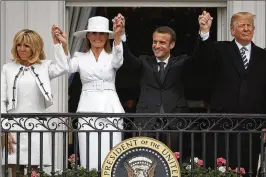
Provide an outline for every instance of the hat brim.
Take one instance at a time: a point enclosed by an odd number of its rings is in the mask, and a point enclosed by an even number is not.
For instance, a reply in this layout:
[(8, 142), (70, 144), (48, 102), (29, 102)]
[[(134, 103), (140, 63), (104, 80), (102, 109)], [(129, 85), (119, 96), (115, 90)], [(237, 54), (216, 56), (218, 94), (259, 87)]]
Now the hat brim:
[(73, 35), (77, 37), (83, 38), (87, 38), (86, 35), (88, 32), (95, 32), (108, 33), (109, 35), (109, 39), (113, 39), (113, 31), (106, 30), (102, 30), (96, 29), (95, 30), (91, 29), (89, 30), (84, 30), (75, 32)]

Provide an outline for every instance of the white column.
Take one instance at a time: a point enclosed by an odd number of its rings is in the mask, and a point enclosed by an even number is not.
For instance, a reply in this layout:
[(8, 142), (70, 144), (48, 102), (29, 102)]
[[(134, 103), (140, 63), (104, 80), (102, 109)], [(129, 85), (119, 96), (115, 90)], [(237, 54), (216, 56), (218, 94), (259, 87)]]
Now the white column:
[(255, 34), (253, 40), (254, 43), (258, 46), (264, 48), (266, 47), (265, 44), (265, 29), (266, 31), (265, 25), (266, 21), (265, 20), (266, 17), (265, 12), (266, 4), (265, 6), (265, 1), (228, 1), (227, 4), (227, 15), (228, 21), (227, 19), (228, 33), (228, 40), (232, 40), (233, 39), (230, 32), (229, 28), (230, 26), (230, 22), (231, 16), (235, 13), (242, 11), (246, 11), (252, 13), (256, 16), (255, 19)]
[(21, 1), (8, 1), (10, 2), (5, 1), (1, 1), (1, 66), (5, 63), (10, 61), (11, 57), (12, 40), (16, 32), (21, 29), (26, 27), (27, 21), (25, 15), (25, 2)]
[[(26, 28), (34, 30), (40, 34), (44, 41), (44, 48), (47, 59), (54, 60), (53, 44), (51, 36), (51, 25), (56, 24), (64, 29), (65, 21), (65, 1), (1, 1), (1, 66), (5, 63), (10, 61), (11, 57), (12, 40), (16, 32), (24, 28)], [(67, 76), (62, 76), (52, 81), (52, 91), (54, 98), (53, 97), (54, 104), (46, 112), (67, 112), (68, 104), (67, 106), (68, 98), (68, 87)], [(58, 134), (57, 133), (56, 138), (55, 154), (56, 156), (55, 169), (62, 169), (62, 147), (62, 135)], [(60, 129), (65, 128), (61, 126)]]

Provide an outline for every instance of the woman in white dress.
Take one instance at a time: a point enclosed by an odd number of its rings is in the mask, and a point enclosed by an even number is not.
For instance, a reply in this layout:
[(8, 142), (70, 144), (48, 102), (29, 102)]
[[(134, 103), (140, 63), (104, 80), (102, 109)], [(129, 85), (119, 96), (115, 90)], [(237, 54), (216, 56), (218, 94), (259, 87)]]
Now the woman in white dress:
[[(104, 17), (98, 16), (96, 17), (91, 17), (88, 21), (88, 28), (87, 30), (75, 32), (74, 36), (88, 39), (87, 40), (87, 52), (85, 53), (76, 52), (69, 63), (69, 71), (72, 73), (79, 72), (82, 84), (82, 90), (77, 111), (80, 113), (124, 113), (124, 110), (121, 104), (116, 91), (115, 84), (116, 71), (120, 68), (123, 63), (123, 50), (122, 43), (120, 40), (120, 36), (122, 33), (122, 21), (113, 22), (113, 28), (114, 32), (109, 30), (109, 20)], [(101, 165), (104, 159), (110, 150), (110, 141), (112, 141), (113, 147), (121, 141), (121, 133), (117, 132), (113, 132), (113, 138), (110, 140), (110, 132), (102, 132), (100, 136), (101, 140), (101, 149), (99, 152), (98, 141), (98, 132), (94, 132), (89, 134), (89, 147), (86, 147), (87, 142), (86, 133), (79, 133), (79, 145), (81, 166), (86, 167), (87, 164), (86, 159), (86, 151), (89, 151), (89, 168), (94, 168), (98, 169), (98, 153), (101, 153)], [(90, 132), (96, 129), (111, 130), (116, 130), (117, 126), (122, 129), (122, 121), (118, 118), (79, 118), (79, 124), (81, 130), (91, 130)], [(67, 39), (62, 36), (58, 38), (63, 44), (67, 43)], [(119, 120), (115, 127), (109, 124), (107, 127), (105, 125), (111, 122), (116, 122), (113, 120)], [(114, 38), (113, 46), (111, 50), (109, 38)], [(60, 31), (61, 34), (66, 34), (62, 31)], [(88, 123), (92, 123), (90, 127)], [(66, 52), (69, 49), (65, 49)]]
[[(12, 54), (13, 58), (12, 62), (4, 64), (2, 68), (1, 79), (1, 113), (43, 113), (47, 107), (51, 106), (53, 102), (51, 91), (51, 79), (67, 73), (69, 68), (66, 55), (64, 52), (62, 45), (52, 32), (52, 36), (54, 44), (55, 62), (51, 60), (45, 60), (44, 47), (43, 41), (40, 35), (35, 31), (27, 29), (23, 29), (16, 34), (13, 40)], [(38, 167), (40, 164), (40, 155), (43, 155), (43, 165), (51, 165), (51, 157), (50, 134), (46, 133), (43, 134), (43, 154), (40, 154), (40, 133), (31, 133), (31, 164), (33, 169)], [(3, 120), (2, 127), (6, 121), (11, 125), (10, 130), (15, 130), (22, 131), (26, 128), (32, 128), (31, 124), (35, 127), (34, 130), (45, 130), (45, 128), (35, 124), (42, 122), (45, 124), (46, 120), (41, 120), (22, 118), (16, 118), (13, 120)], [(16, 177), (17, 143), (17, 133), (10, 133), (8, 137), (8, 163), (10, 168), (12, 168), (12, 176)], [(19, 161), (20, 167), (20, 175), (23, 175), (25, 166), (28, 165), (28, 133), (20, 133), (19, 145), (20, 145)], [(19, 122), (26, 127), (22, 128), (15, 123)], [(53, 25), (52, 30), (58, 27), (54, 26)], [(3, 164), (6, 162), (3, 157)], [(5, 155), (5, 149), (2, 154)]]

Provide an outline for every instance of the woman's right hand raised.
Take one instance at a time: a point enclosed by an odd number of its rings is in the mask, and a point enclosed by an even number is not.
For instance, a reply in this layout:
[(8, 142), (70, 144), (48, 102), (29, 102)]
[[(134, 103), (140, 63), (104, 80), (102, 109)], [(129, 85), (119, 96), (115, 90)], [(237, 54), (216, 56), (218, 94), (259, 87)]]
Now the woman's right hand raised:
[(63, 48), (66, 55), (68, 55), (68, 45), (67, 36), (65, 32), (56, 25), (53, 25), (52, 28), (52, 36), (54, 44), (56, 44), (61, 43)]
[[(112, 19), (113, 25), (113, 30), (115, 34), (117, 30), (118, 32), (119, 30), (119, 35), (121, 35), (125, 34), (125, 19), (123, 15), (119, 13), (119, 14)], [(120, 27), (121, 29), (121, 30), (119, 29)]]

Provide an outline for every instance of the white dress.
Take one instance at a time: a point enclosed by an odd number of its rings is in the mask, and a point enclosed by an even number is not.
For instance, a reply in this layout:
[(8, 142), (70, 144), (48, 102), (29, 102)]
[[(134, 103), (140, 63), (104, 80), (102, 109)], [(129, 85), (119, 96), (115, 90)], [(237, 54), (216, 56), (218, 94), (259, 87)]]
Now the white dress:
[[(18, 82), (17, 93), (17, 107), (14, 109), (9, 111), (9, 113), (40, 113), (45, 112), (45, 99), (36, 82), (31, 72), (26, 68), (22, 73), (20, 78)], [(40, 165), (40, 133), (31, 133), (31, 165)], [(20, 130), (24, 131), (25, 129), (18, 126), (15, 122), (21, 122), (19, 123), (26, 126), (24, 127), (31, 129), (33, 126), (28, 125), (30, 123), (35, 126), (34, 130), (45, 130), (44, 126), (38, 125), (36, 129), (36, 124), (46, 123), (46, 121), (33, 119), (19, 118), (15, 118), (15, 120), (11, 120), (8, 122), (12, 125), (16, 125), (10, 129), (13, 130)], [(28, 133), (20, 133), (20, 160), (19, 165), (28, 165)], [(51, 159), (50, 134), (46, 133), (43, 133), (43, 165), (51, 165)], [(8, 164), (16, 164), (16, 159), (17, 143), (14, 146), (15, 153), (8, 155)], [(13, 136), (16, 143), (17, 141), (16, 133), (11, 133)]]
[[(44, 113), (46, 108), (47, 108), (53, 104), (51, 89), (51, 80), (64, 74), (68, 73), (69, 67), (67, 59), (61, 44), (54, 45), (54, 50), (55, 60), (42, 60), (40, 64), (35, 63), (29, 67), (26, 67), (15, 62), (10, 62), (3, 65), (1, 73), (1, 113)], [(25, 133), (25, 128), (30, 129), (34, 126), (34, 130), (46, 130), (42, 125), (42, 123), (47, 124), (47, 120), (41, 120), (21, 118), (17, 118), (14, 120), (3, 119), (3, 116), (1, 119), (1, 128), (13, 130), (21, 130), (19, 142), (20, 146), (20, 158), (19, 165), (28, 165), (28, 133)], [(31, 133), (31, 154), (29, 154), (31, 158), (31, 165), (40, 165), (40, 133), (34, 132), (36, 133)], [(43, 133), (43, 166), (51, 165), (51, 158), (50, 133)], [(16, 152), (17, 144), (15, 144), (15, 153), (8, 155), (8, 164), (16, 164)], [(2, 163), (5, 164), (5, 150), (4, 148)], [(16, 143), (18, 143), (16, 133), (12, 133)], [(15, 125), (18, 121), (23, 128), (17, 125)], [(11, 127), (7, 125), (11, 125)]]
[[(97, 62), (92, 51), (85, 53), (76, 52), (70, 62), (69, 67), (71, 73), (79, 71), (82, 84), (82, 90), (78, 107), (77, 112), (84, 113), (124, 113), (124, 110), (121, 104), (115, 89), (115, 78), (117, 69), (119, 69), (123, 63), (123, 51), (122, 42), (117, 46), (113, 47), (112, 53), (106, 53), (104, 49), (100, 54)], [(94, 168), (98, 169), (98, 153), (101, 153), (101, 165), (110, 150), (110, 132), (101, 132), (101, 152), (98, 151), (98, 132), (94, 132), (90, 134), (89, 147), (86, 147), (86, 133), (79, 133), (79, 145), (81, 166), (86, 167), (86, 153), (89, 149), (89, 169)], [(79, 118), (79, 125), (81, 130), (91, 130), (91, 132), (97, 128), (105, 130), (116, 130), (117, 125), (121, 129), (123, 128), (122, 124), (123, 122), (118, 118), (106, 118), (102, 119), (92, 118)], [(114, 146), (122, 141), (121, 133), (117, 132), (114, 132), (112, 141)], [(105, 128), (101, 123), (105, 125), (115, 120), (119, 120), (119, 123), (114, 126), (109, 125)], [(92, 119), (91, 126), (87, 125), (90, 119)]]

